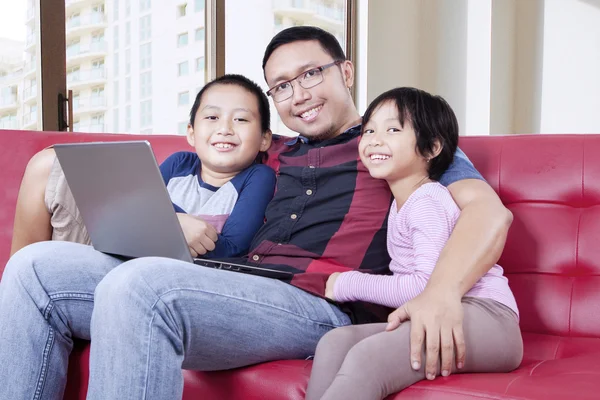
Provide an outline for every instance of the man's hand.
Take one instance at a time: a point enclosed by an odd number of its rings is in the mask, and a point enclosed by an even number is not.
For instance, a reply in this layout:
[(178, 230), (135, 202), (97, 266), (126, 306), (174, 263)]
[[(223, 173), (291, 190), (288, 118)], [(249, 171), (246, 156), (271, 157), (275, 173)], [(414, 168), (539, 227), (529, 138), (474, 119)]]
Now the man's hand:
[(206, 254), (206, 253), (215, 249), (215, 244), (218, 239), (217, 231), (214, 227), (203, 220), (203, 219), (186, 214), (180, 213), (176, 213), (184, 234), (185, 238), (193, 257)]
[(456, 363), (458, 370), (464, 366), (465, 356), (465, 345), (463, 331), (463, 311), (460, 295), (437, 291), (432, 288), (427, 288), (422, 293), (389, 315), (386, 330), (390, 331), (397, 328), (404, 321), (411, 320), (410, 344), (411, 348), (411, 364), (414, 370), (419, 370), (422, 362), (421, 357), (423, 346), (425, 341), (426, 359), (425, 371), (427, 379), (435, 379), (441, 348), (441, 370), (443, 376), (448, 376), (452, 370), (453, 356), (456, 347)]
[(326, 283), (325, 293), (325, 297), (331, 299), (331, 300), (335, 300), (334, 298), (333, 291), (335, 283), (340, 274), (340, 272), (335, 272), (330, 275)]

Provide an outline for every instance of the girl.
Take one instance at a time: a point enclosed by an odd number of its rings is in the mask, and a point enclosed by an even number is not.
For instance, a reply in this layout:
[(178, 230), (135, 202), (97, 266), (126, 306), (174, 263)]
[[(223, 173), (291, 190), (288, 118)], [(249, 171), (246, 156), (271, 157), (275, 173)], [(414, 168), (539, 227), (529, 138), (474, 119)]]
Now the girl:
[[(265, 210), (274, 192), (276, 180), (274, 170), (258, 162), (271, 144), (270, 117), (268, 99), (259, 86), (244, 76), (231, 74), (222, 76), (204, 86), (197, 96), (190, 112), (187, 139), (194, 152), (177, 152), (161, 163), (160, 170), (193, 256), (202, 255), (206, 258), (225, 258), (245, 255), (255, 234), (263, 223)], [(18, 196), (11, 255), (26, 245), (43, 240), (62, 240), (90, 244), (90, 240), (61, 168), (52, 149), (46, 149), (34, 156), (27, 167)]]
[[(372, 275), (355, 271), (331, 274), (326, 285), (326, 297), (338, 302), (365, 301), (397, 308), (416, 296), (423, 290), (442, 250), (451, 233), (460, 213), (448, 190), (437, 181), (451, 163), (458, 144), (458, 123), (453, 111), (444, 99), (413, 88), (397, 88), (384, 93), (371, 103), (363, 117), (363, 134), (359, 146), (360, 159), (374, 178), (387, 180), (394, 197), (388, 220), (387, 246), (391, 257), (390, 269), (394, 275)], [(410, 366), (410, 321), (400, 324), (394, 312), (388, 318), (388, 323), (349, 326), (335, 329), (324, 336), (318, 344), (306, 398), (310, 400), (355, 399), (382, 399), (425, 378), (424, 365), (417, 371)], [(508, 372), (518, 367), (522, 358), (522, 340), (519, 327), (517, 305), (500, 266), (496, 265), (463, 297), (465, 341), (469, 351), (461, 372)], [(442, 371), (445, 377), (450, 371)]]

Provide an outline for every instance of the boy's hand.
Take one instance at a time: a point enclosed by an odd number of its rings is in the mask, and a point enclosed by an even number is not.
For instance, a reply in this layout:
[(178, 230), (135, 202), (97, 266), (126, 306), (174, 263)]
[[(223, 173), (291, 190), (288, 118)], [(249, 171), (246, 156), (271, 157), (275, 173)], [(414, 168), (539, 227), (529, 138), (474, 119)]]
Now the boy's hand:
[(335, 301), (333, 291), (335, 283), (340, 274), (340, 272), (335, 272), (330, 275), (326, 283), (325, 293), (325, 297)]
[(191, 253), (193, 257), (206, 254), (206, 253), (215, 249), (215, 244), (218, 239), (217, 231), (214, 227), (203, 220), (203, 219), (182, 213), (177, 213), (178, 218)]

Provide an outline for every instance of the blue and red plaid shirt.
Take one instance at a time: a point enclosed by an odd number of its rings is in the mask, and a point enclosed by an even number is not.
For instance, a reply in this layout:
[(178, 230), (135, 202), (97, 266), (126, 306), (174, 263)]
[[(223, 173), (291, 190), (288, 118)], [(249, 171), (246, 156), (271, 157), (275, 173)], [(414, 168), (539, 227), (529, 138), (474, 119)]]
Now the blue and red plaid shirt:
[[(372, 178), (359, 158), (358, 145), (362, 126), (356, 125), (337, 137), (325, 141), (311, 142), (304, 138), (274, 137), (267, 162), (277, 173), (277, 185), (275, 194), (266, 211), (266, 222), (254, 237), (247, 261), (260, 266), (293, 272), (294, 276), (288, 283), (319, 296), (324, 296), (326, 280), (331, 273), (353, 270), (377, 274), (390, 274), (386, 238), (388, 213), (393, 198), (386, 181)], [(386, 318), (389, 310), (380, 306), (358, 302), (339, 305), (350, 316), (354, 323), (376, 322)], [(458, 151), (455, 161), (441, 181), (445, 186), (459, 179), (472, 178), (483, 179), (463, 153)]]

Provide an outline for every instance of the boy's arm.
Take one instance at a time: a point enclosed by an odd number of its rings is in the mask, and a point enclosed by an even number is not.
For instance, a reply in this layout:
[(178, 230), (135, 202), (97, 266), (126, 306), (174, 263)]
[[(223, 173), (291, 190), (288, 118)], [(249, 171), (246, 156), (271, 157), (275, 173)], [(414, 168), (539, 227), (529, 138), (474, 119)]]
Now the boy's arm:
[(274, 171), (269, 167), (262, 165), (257, 165), (253, 170), (239, 193), (238, 199), (232, 212), (225, 223), (216, 243), (216, 249), (206, 254), (206, 257), (219, 258), (238, 257), (246, 254), (253, 238), (264, 222), (266, 208), (273, 196), (275, 190), (276, 178)]
[(398, 314), (401, 321), (411, 319), (411, 363), (415, 369), (420, 369), (422, 348), (426, 337), (426, 374), (431, 380), (435, 375), (441, 349), (441, 372), (449, 374), (454, 360), (453, 353), (456, 347), (456, 364), (458, 368), (464, 367), (465, 353), (465, 345), (462, 327), (463, 315), (461, 300), (463, 296), (498, 260), (504, 247), (509, 227), (512, 222), (512, 214), (506, 209), (493, 189), (477, 175), (473, 174), (474, 168), (464, 154), (456, 159), (462, 166), (454, 171), (449, 170), (450, 175), (459, 178), (453, 182), (446, 182), (454, 199), (462, 211), (458, 221), (447, 243), (442, 252), (425, 290), (418, 296), (404, 305)]

